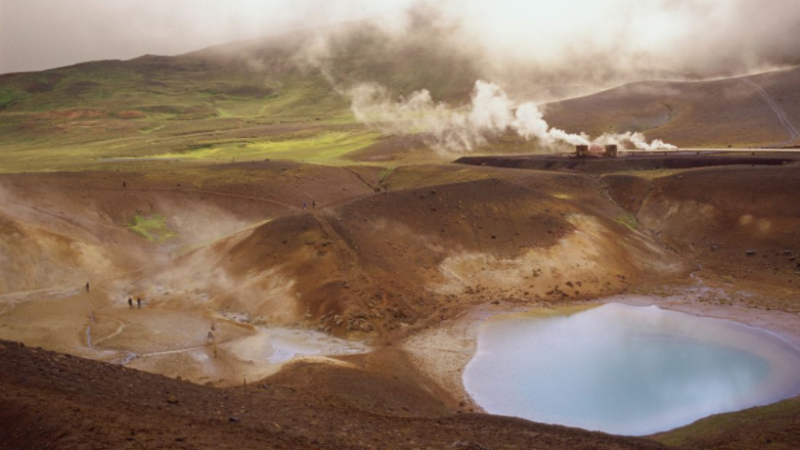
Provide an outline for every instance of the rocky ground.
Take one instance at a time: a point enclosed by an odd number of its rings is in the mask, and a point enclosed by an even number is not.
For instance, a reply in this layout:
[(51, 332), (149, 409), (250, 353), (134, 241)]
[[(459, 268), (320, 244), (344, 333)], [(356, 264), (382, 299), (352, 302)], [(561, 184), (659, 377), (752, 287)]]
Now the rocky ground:
[[(660, 444), (642, 439), (618, 437), (560, 427), (539, 425), (522, 420), (475, 414), (454, 414), (430, 405), (414, 411), (407, 407), (377, 412), (354, 405), (341, 396), (316, 391), (313, 384), (304, 386), (303, 366), (293, 368), (298, 377), (292, 382), (285, 376), (276, 383), (271, 381), (239, 388), (215, 389), (102, 363), (2, 342), (0, 352), (4, 364), (0, 365), (0, 423), (0, 448), (118, 449), (281, 448), (289, 449), (450, 448), (476, 449), (493, 448), (542, 449), (659, 449)], [(333, 371), (329, 376), (333, 381), (363, 384), (363, 389), (392, 388), (390, 380)]]
[[(0, 225), (6, 259), (1, 259), (0, 337), (47, 350), (4, 342), (0, 351), (0, 448), (627, 448), (661, 448), (655, 440), (623, 438), (481, 414), (460, 389), (458, 374), (471, 353), (470, 328), (487, 314), (545, 306), (578, 305), (621, 294), (650, 298), (659, 305), (692, 313), (740, 320), (796, 339), (800, 211), (795, 200), (800, 184), (797, 164), (768, 167), (733, 166), (593, 174), (448, 165), (405, 166), (385, 173), (368, 167), (340, 168), (267, 161), (205, 166), (156, 166), (128, 171), (7, 175), (0, 179)], [(690, 448), (796, 448), (800, 401), (719, 416), (654, 438), (658, 441)], [(370, 353), (296, 360), (268, 378), (257, 363), (263, 327), (318, 332), (369, 345)], [(131, 230), (133, 216), (164, 216), (163, 226), (173, 233), (168, 240), (146, 239)], [(130, 294), (145, 297), (145, 310), (129, 311), (124, 299)], [(219, 348), (207, 344), (206, 333), (215, 322)], [(86, 279), (93, 281), (90, 294), (80, 291)], [(157, 363), (147, 363), (147, 353), (160, 355)]]

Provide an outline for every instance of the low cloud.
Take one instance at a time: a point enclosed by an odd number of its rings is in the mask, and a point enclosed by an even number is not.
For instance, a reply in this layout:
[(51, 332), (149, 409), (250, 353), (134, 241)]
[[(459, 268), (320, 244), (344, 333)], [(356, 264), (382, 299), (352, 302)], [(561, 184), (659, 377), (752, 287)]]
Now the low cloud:
[(421, 20), (429, 22), (442, 33), (428, 45), (448, 45), (469, 53), (487, 69), (487, 76), (509, 88), (519, 76), (536, 74), (538, 85), (577, 83), (606, 84), (637, 77), (693, 75), (720, 76), (800, 63), (800, 51), (794, 31), (800, 28), (800, 2), (787, 0), (573, 0), (520, 2), (515, 0), (445, 0), (437, 2), (421, 0), (280, 0), (265, 2), (258, 0), (169, 0), (72, 0), (64, 3), (45, 0), (0, 0), (0, 72), (35, 70), (98, 59), (125, 59), (147, 54), (178, 54), (232, 41), (280, 34), (292, 30), (325, 30), (331, 27), (368, 21), (377, 24), (396, 39), (411, 39)]

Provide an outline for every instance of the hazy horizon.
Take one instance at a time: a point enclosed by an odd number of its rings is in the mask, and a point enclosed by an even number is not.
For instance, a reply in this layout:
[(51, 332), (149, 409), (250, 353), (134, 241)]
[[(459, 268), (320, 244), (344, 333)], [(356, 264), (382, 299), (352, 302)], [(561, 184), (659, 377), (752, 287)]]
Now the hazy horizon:
[(552, 74), (576, 67), (623, 73), (650, 70), (665, 70), (711, 77), (765, 69), (800, 62), (800, 47), (788, 31), (800, 27), (800, 3), (789, 0), (748, 1), (744, 0), (603, 0), (539, 1), (522, 4), (512, 1), (489, 2), (478, 0), (432, 2), (419, 0), (361, 1), (282, 0), (278, 1), (237, 0), (221, 4), (212, 0), (175, 0), (168, 3), (151, 0), (72, 0), (54, 3), (44, 0), (0, 0), (0, 73), (43, 70), (94, 60), (129, 59), (147, 54), (176, 55), (215, 45), (276, 34), (295, 29), (318, 29), (334, 24), (369, 19), (400, 39), (413, 30), (412, 22), (422, 17), (448, 33), (447, 40), (499, 70), (510, 72), (524, 66)]

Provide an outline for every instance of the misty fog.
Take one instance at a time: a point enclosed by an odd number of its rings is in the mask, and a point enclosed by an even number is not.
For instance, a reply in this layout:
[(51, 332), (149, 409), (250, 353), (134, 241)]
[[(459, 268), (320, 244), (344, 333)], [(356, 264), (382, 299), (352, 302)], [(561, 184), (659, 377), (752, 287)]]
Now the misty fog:
[(294, 29), (323, 30), (332, 25), (365, 21), (375, 22), (398, 39), (414, 32), (415, 21), (426, 19), (445, 32), (431, 45), (452, 44), (492, 69), (492, 79), (508, 85), (517, 73), (536, 74), (540, 83), (590, 82), (597, 84), (656, 76), (718, 76), (761, 70), (800, 61), (800, 48), (796, 31), (800, 22), (800, 2), (785, 0), (639, 0), (486, 1), (472, 0), (435, 2), (415, 0), (365, 1), (284, 0), (280, 1), (235, 0), (224, 2), (209, 0), (175, 0), (167, 2), (155, 0), (74, 0), (55, 2), (43, 0), (0, 0), (0, 73), (45, 69), (97, 59), (127, 59), (146, 54), (174, 55), (233, 41), (279, 34)]

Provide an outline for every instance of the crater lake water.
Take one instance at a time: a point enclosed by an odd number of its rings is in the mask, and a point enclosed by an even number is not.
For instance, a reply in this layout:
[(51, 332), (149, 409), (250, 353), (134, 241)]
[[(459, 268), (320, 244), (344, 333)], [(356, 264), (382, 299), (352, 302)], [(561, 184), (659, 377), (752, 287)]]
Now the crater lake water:
[(789, 342), (766, 331), (730, 321), (698, 317), (654, 307), (636, 307), (613, 303), (577, 311), (544, 311), (496, 316), (483, 323), (479, 329), (476, 353), (466, 367), (463, 375), (464, 387), (476, 402), (489, 413), (523, 418), (538, 422), (564, 425), (625, 435), (645, 435), (678, 427), (712, 414), (735, 411), (788, 398), (800, 392), (800, 350)]

